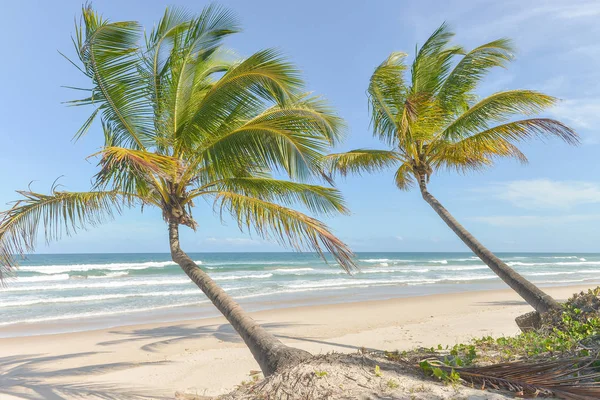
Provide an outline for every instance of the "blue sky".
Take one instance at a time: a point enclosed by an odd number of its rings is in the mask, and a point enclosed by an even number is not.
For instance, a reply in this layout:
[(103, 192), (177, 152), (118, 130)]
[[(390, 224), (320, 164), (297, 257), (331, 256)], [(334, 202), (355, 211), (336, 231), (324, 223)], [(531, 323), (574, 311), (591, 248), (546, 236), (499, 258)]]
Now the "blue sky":
[[(237, 12), (245, 30), (228, 41), (228, 45), (244, 56), (267, 47), (278, 47), (302, 69), (309, 89), (328, 98), (349, 125), (348, 139), (338, 150), (362, 147), (382, 148), (371, 136), (366, 91), (371, 72), (391, 51), (404, 51), (413, 56), (416, 43), (421, 43), (445, 20), (456, 30), (456, 42), (469, 48), (506, 35), (515, 41), (519, 52), (508, 70), (495, 71), (481, 86), (481, 95), (504, 89), (523, 88), (542, 90), (563, 100), (547, 114), (571, 125), (582, 135), (583, 145), (574, 148), (557, 141), (535, 142), (522, 146), (531, 161), (526, 167), (508, 160), (487, 171), (464, 176), (442, 172), (433, 177), (429, 189), (476, 236), (494, 251), (537, 251), (600, 252), (600, 164), (597, 159), (600, 148), (600, 46), (596, 40), (600, 35), (600, 2), (580, 0), (571, 2), (526, 0), (506, 1), (317, 1), (289, 2), (270, 0), (219, 2)], [(90, 111), (60, 104), (79, 95), (60, 86), (87, 84), (83, 76), (58, 54), (57, 50), (73, 55), (70, 38), (81, 1), (62, 0), (58, 2), (38, 1), (16, 2), (1, 1), (0, 36), (5, 38), (0, 73), (3, 79), (0, 94), (0, 207), (15, 198), (14, 190), (25, 188), (31, 180), (36, 191), (47, 191), (56, 177), (64, 175), (60, 182), (69, 190), (87, 190), (95, 170), (94, 162), (84, 160), (101, 146), (101, 130), (97, 124), (84, 140), (75, 143), (70, 140)], [(334, 231), (357, 251), (466, 251), (464, 246), (415, 192), (398, 192), (393, 183), (393, 171), (362, 177), (351, 177), (339, 183), (353, 215), (327, 219)], [(40, 244), (39, 252), (168, 252), (167, 228), (156, 210), (128, 211), (114, 222), (47, 246)], [(182, 245), (189, 251), (282, 251), (277, 245), (239, 232), (234, 220), (222, 225), (209, 204), (200, 203), (195, 215), (200, 225), (198, 232), (183, 232)], [(139, 20), (148, 30), (169, 4), (200, 12), (204, 2), (184, 0), (168, 3), (160, 1), (96, 0), (93, 6), (112, 20)]]

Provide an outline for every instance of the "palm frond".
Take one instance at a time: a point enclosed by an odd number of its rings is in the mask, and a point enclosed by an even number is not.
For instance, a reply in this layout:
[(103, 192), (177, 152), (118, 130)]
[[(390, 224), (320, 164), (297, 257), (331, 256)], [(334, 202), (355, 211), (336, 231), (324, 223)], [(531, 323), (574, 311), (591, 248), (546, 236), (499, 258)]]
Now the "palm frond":
[(226, 36), (239, 31), (238, 23), (232, 12), (213, 4), (206, 7), (198, 17), (192, 20), (171, 52), (168, 68), (169, 74), (169, 97), (168, 101), (172, 126), (170, 130), (178, 135), (188, 120), (182, 116), (188, 113), (189, 106), (197, 86), (198, 74), (198, 65), (204, 66), (206, 62), (212, 60), (213, 54), (219, 50), (223, 40)]
[(280, 106), (274, 106), (236, 128), (226, 131), (214, 136), (209, 136), (197, 151), (197, 155), (205, 164), (210, 163), (214, 169), (222, 170), (229, 168), (231, 163), (249, 162), (252, 164), (268, 166), (273, 169), (285, 171), (291, 178), (305, 180), (321, 175), (319, 160), (339, 136), (342, 124), (339, 118), (325, 109), (315, 107), (316, 103), (311, 100)]
[(496, 159), (501, 158), (513, 158), (524, 164), (528, 162), (527, 157), (514, 145), (506, 139), (499, 138), (492, 141), (483, 141), (468, 143), (466, 138), (464, 142), (446, 144), (448, 145), (438, 148), (435, 153), (430, 159), (430, 163), (433, 168), (438, 169), (446, 168), (460, 173), (464, 173), (481, 170), (493, 166)]
[(149, 34), (146, 38), (146, 53), (143, 59), (146, 68), (142, 70), (143, 77), (147, 80), (154, 110), (155, 126), (157, 131), (162, 131), (161, 123), (163, 118), (163, 111), (165, 90), (169, 77), (169, 63), (175, 43), (179, 42), (181, 36), (185, 30), (189, 28), (190, 22), (193, 18), (184, 8), (167, 8), (163, 16)]
[(407, 67), (404, 63), (406, 53), (394, 52), (381, 64), (378, 66), (371, 77), (368, 90), (371, 119), (373, 126), (374, 134), (379, 136), (383, 140), (390, 145), (394, 143), (399, 126), (399, 118), (404, 108), (404, 104), (408, 95), (408, 88), (404, 80), (403, 74)]
[(223, 191), (218, 193), (215, 204), (220, 208), (221, 216), (225, 212), (230, 213), (234, 219), (238, 221), (240, 229), (247, 229), (255, 232), (260, 236), (267, 239), (274, 239), (280, 244), (291, 247), (298, 251), (305, 249), (315, 251), (325, 259), (325, 251), (329, 252), (345, 271), (350, 272), (357, 268), (355, 264), (352, 251), (321, 222), (298, 211), (267, 201), (236, 193)]
[(468, 102), (472, 97), (472, 92), (484, 76), (488, 73), (490, 69), (497, 67), (505, 67), (507, 63), (512, 60), (514, 49), (512, 43), (509, 39), (503, 38), (485, 44), (477, 47), (466, 54), (451, 71), (439, 90), (438, 97), (446, 109), (463, 110), (468, 107)]
[(527, 162), (526, 156), (516, 147), (515, 143), (531, 139), (539, 139), (543, 140), (550, 137), (557, 137), (570, 144), (579, 144), (579, 136), (570, 128), (557, 120), (542, 118), (535, 118), (516, 121), (496, 126), (463, 139), (457, 142), (451, 142), (440, 140), (432, 144), (430, 159), (432, 164), (436, 167), (445, 167), (464, 172), (479, 169), (493, 165), (494, 159), (503, 157), (514, 158), (523, 163)]
[(57, 191), (54, 186), (51, 194), (47, 195), (29, 191), (17, 191), (23, 197), (14, 203), (10, 209), (0, 213), (0, 278), (6, 275), (16, 266), (18, 257), (34, 251), (39, 230), (42, 224), (46, 243), (60, 239), (64, 235), (70, 235), (81, 229), (95, 226), (112, 218), (115, 211), (120, 213), (123, 207), (130, 205), (134, 197), (114, 191), (88, 192), (73, 192)]
[[(523, 397), (555, 396), (568, 400), (591, 400), (600, 398), (600, 375), (598, 367), (599, 362), (597, 357), (581, 357), (583, 358), (563, 359), (539, 362), (513, 362), (477, 367), (454, 368), (462, 380), (472, 385), (476, 385), (482, 389), (489, 388), (500, 390), (508, 390), (514, 392)], [(435, 365), (443, 370), (449, 371), (453, 368), (443, 365)]]
[(127, 193), (135, 193), (145, 198), (147, 202), (160, 206), (160, 202), (153, 198), (152, 191), (157, 191), (161, 196), (160, 198), (166, 201), (168, 196), (164, 189), (161, 179), (174, 181), (182, 170), (181, 161), (175, 158), (141, 150), (137, 150), (113, 146), (108, 146), (89, 157), (97, 156), (101, 157), (99, 164), (101, 169), (95, 176), (95, 188), (102, 188), (111, 187)]
[(412, 168), (409, 163), (404, 162), (398, 169), (395, 174), (395, 182), (397, 187), (401, 190), (407, 191), (411, 189), (415, 185), (415, 181), (412, 172), (413, 174)]
[(365, 172), (369, 173), (379, 171), (397, 164), (401, 159), (399, 154), (393, 151), (364, 149), (358, 149), (342, 153), (330, 154), (322, 158), (323, 169), (333, 175), (338, 174), (345, 176), (350, 173), (355, 173), (359, 174)]
[(263, 105), (282, 104), (299, 94), (302, 86), (302, 81), (299, 76), (299, 72), (292, 64), (288, 62), (276, 50), (263, 50), (252, 55), (227, 71), (221, 78), (208, 88), (198, 101), (189, 105), (195, 111), (182, 128), (199, 137), (203, 136), (198, 132), (215, 132), (228, 117), (242, 106), (255, 110), (265, 109)]
[(518, 142), (526, 140), (537, 139), (541, 140), (552, 137), (556, 137), (572, 145), (579, 143), (579, 137), (576, 132), (569, 127), (557, 120), (545, 118), (534, 118), (530, 119), (525, 119), (502, 124), (480, 132), (454, 143), (442, 145), (450, 150), (455, 150), (459, 151), (470, 146), (477, 148), (485, 149), (486, 147), (493, 148), (495, 141), (501, 141)]
[[(74, 105), (95, 105), (101, 113), (103, 123), (110, 126), (110, 132), (114, 135), (113, 142), (119, 145), (133, 146), (140, 149), (152, 144), (152, 107), (149, 101), (144, 81), (139, 79), (139, 69), (142, 65), (138, 52), (138, 42), (141, 32), (139, 24), (133, 21), (109, 23), (89, 7), (84, 7), (82, 13), (82, 22), (76, 28), (76, 51), (86, 74), (92, 81), (94, 85), (91, 96), (82, 100), (70, 102)], [(86, 121), (78, 133), (77, 138), (86, 132), (93, 120), (94, 112), (91, 118)]]
[(412, 65), (411, 70), (412, 83), (411, 88), (411, 93), (416, 94), (428, 94), (432, 96), (437, 93), (444, 81), (452, 65), (452, 61), (456, 55), (465, 53), (460, 46), (449, 46), (450, 41), (454, 35), (445, 21), (428, 39), (419, 50)]
[[(322, 186), (268, 178), (256, 177), (253, 176), (249, 177), (240, 177), (225, 179), (215, 182), (207, 188), (199, 190), (198, 195), (214, 193), (215, 192), (232, 192), (270, 202), (277, 202), (289, 206), (296, 204), (300, 204), (306, 207), (310, 211), (318, 214), (333, 215), (338, 213), (345, 214), (349, 214), (349, 210), (345, 206), (343, 198), (340, 192), (335, 189)], [(194, 197), (194, 193), (190, 193), (190, 197)]]
[(490, 128), (491, 125), (498, 122), (504, 122), (514, 115), (532, 115), (540, 112), (556, 103), (556, 98), (531, 90), (512, 90), (495, 93), (480, 101), (457, 118), (445, 129), (441, 135), (445, 138), (457, 140), (486, 129)]

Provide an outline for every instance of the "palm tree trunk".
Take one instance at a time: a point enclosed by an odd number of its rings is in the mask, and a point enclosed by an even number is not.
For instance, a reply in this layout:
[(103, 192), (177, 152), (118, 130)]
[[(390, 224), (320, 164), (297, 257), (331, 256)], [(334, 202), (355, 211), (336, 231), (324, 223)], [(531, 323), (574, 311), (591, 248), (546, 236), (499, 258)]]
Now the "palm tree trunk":
[(274, 336), (268, 332), (249, 316), (245, 312), (235, 301), (202, 270), (194, 262), (180, 247), (179, 238), (179, 224), (175, 222), (169, 222), (169, 234), (171, 255), (173, 260), (179, 265), (188, 276), (206, 295), (240, 335), (250, 350), (265, 376), (270, 375), (287, 366), (296, 364), (311, 357), (311, 354), (303, 350), (286, 346)]
[(513, 289), (529, 304), (539, 313), (543, 313), (555, 308), (560, 308), (559, 303), (515, 271), (497, 257), (469, 233), (439, 202), (435, 197), (428, 192), (426, 184), (426, 176), (422, 174), (419, 178), (419, 186), (424, 199), (468, 247), (489, 267), (506, 283)]

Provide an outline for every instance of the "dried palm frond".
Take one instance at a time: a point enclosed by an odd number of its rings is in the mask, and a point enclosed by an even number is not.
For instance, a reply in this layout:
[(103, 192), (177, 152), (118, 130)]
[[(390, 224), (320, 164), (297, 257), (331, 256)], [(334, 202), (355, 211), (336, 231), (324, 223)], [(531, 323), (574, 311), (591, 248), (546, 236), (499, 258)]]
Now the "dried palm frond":
[(462, 380), (474, 387), (487, 388), (516, 392), (518, 396), (529, 397), (555, 396), (559, 398), (570, 400), (587, 400), (600, 399), (600, 361), (597, 356), (592, 357), (581, 357), (538, 362), (510, 362), (486, 366), (464, 367), (451, 367), (440, 362), (430, 361), (431, 365), (446, 371), (456, 371)]

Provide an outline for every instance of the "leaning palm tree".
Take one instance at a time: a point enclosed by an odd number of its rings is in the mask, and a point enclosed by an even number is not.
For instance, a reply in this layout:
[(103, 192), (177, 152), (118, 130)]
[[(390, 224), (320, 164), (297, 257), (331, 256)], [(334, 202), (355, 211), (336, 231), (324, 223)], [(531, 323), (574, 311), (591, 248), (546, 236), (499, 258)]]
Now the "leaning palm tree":
[(513, 90), (498, 92), (482, 99), (478, 98), (475, 91), (478, 84), (490, 69), (504, 66), (512, 57), (512, 46), (508, 39), (496, 40), (478, 47), (468, 52), (449, 43), (453, 35), (444, 23), (419, 49), (411, 67), (409, 79), (405, 77), (405, 53), (393, 53), (373, 72), (368, 89), (374, 134), (389, 146), (391, 150), (378, 150), (360, 149), (324, 157), (328, 170), (342, 174), (370, 172), (390, 167), (396, 168), (395, 183), (400, 190), (409, 190), (416, 182), (424, 199), (471, 250), (505, 282), (518, 293), (537, 311), (543, 312), (558, 306), (557, 302), (508, 266), (478, 241), (448, 212), (428, 190), (427, 185), (433, 172), (442, 169), (456, 170), (460, 172), (483, 169), (492, 165), (497, 158), (510, 157), (526, 162), (526, 158), (514, 143), (533, 138), (558, 137), (571, 144), (579, 142), (576, 133), (559, 121), (546, 118), (514, 119), (520, 114), (533, 115), (556, 103), (556, 98), (531, 90)]
[(23, 254), (34, 251), (40, 225), (48, 242), (102, 222), (124, 207), (159, 207), (167, 224), (172, 258), (204, 293), (240, 334), (266, 375), (309, 356), (305, 351), (288, 347), (259, 325), (180, 248), (179, 228), (183, 225), (195, 230), (198, 225), (192, 214), (194, 203), (201, 199), (210, 199), (217, 213), (232, 215), (241, 228), (297, 249), (309, 249), (323, 255), (328, 251), (346, 271), (354, 267), (352, 252), (320, 220), (289, 207), (296, 204), (311, 213), (325, 215), (347, 212), (340, 193), (333, 188), (319, 185), (318, 180), (326, 179), (319, 162), (325, 151), (340, 138), (343, 123), (321, 99), (305, 94), (298, 71), (273, 50), (261, 51), (240, 60), (222, 48), (222, 38), (238, 31), (237, 22), (229, 11), (210, 5), (197, 17), (180, 10), (168, 10), (140, 46), (141, 27), (135, 22), (108, 22), (87, 6), (84, 10), (74, 40), (79, 62), (72, 62), (92, 81), (89, 96), (71, 104), (93, 106), (94, 111), (75, 136), (79, 139), (87, 132), (96, 117), (100, 117), (106, 145), (95, 155), (99, 158), (99, 169), (90, 192), (65, 192), (54, 185), (49, 195), (20, 190), (22, 198), (0, 216), (0, 272), (9, 273)]

